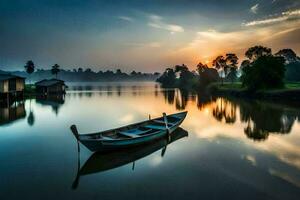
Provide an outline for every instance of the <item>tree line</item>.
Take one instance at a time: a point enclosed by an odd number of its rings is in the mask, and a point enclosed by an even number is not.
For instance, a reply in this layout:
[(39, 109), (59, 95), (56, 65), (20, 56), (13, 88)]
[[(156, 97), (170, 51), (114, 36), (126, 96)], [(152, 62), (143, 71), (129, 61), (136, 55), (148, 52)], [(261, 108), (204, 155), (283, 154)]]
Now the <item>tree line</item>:
[(27, 77), (30, 80), (38, 81), (42, 79), (59, 78), (65, 81), (85, 81), (89, 82), (98, 81), (155, 81), (161, 74), (157, 72), (151, 73), (146, 73), (134, 71), (130, 73), (126, 73), (119, 69), (114, 71), (110, 70), (103, 71), (101, 70), (97, 72), (94, 71), (90, 68), (83, 69), (81, 67), (70, 70), (65, 70), (61, 68), (58, 64), (54, 64), (50, 69), (37, 69), (33, 61), (29, 60), (24, 66), (25, 72), (15, 72), (14, 74)]
[(237, 55), (233, 53), (228, 53), (224, 55), (220, 55), (215, 58), (212, 63), (212, 67), (200, 62), (196, 67), (196, 71), (190, 71), (185, 64), (177, 65), (172, 68), (167, 68), (161, 76), (156, 80), (161, 83), (163, 87), (178, 87), (184, 89), (205, 87), (214, 82), (220, 82), (223, 84), (224, 81), (230, 82), (241, 81), (243, 86), (250, 90), (274, 88), (279, 88), (284, 86), (285, 81), (300, 81), (300, 59), (292, 49), (283, 49), (274, 54), (272, 54), (271, 48), (260, 46), (255, 46), (248, 49), (245, 53), (246, 59), (241, 62), (239, 66), (239, 59)]

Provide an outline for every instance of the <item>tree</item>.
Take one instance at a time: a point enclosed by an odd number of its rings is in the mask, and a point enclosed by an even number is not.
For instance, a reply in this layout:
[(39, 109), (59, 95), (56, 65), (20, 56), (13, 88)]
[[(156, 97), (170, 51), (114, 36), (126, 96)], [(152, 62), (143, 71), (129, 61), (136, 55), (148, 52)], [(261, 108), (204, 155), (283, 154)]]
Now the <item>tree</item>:
[(83, 71), (84, 70), (80, 67), (81, 68), (78, 68), (77, 72), (82, 73)]
[(121, 75), (122, 73), (121, 69), (117, 69), (116, 72), (117, 75)]
[(219, 75), (216, 69), (212, 68), (209, 68), (206, 64), (202, 64), (201, 61), (197, 66), (197, 71), (199, 75), (199, 83), (201, 87), (205, 87), (206, 86), (213, 82), (218, 81), (219, 77)]
[(52, 66), (51, 72), (54, 76), (55, 74), (55, 76), (57, 80), (57, 76), (60, 71), (60, 66), (57, 64), (56, 64)]
[(184, 88), (186, 89), (193, 85), (193, 81), (194, 75), (193, 73), (189, 71), (188, 67), (184, 64), (180, 65), (176, 65), (175, 68), (175, 73), (177, 73), (179, 74), (178, 85), (179, 88)]
[(163, 74), (157, 79), (157, 82), (161, 83), (163, 87), (175, 87), (176, 78), (175, 71), (171, 68), (167, 68)]
[(222, 56), (218, 56), (214, 61), (213, 59), (213, 67), (214, 65), (217, 70), (222, 70), (224, 75), (224, 76), (222, 75), (221, 77), (222, 81), (222, 85), (223, 85), (223, 81), (224, 77), (225, 77), (226, 77), (228, 69), (228, 66), (226, 64), (226, 58), (225, 60), (224, 56), (220, 55)]
[(284, 58), (287, 64), (294, 62), (297, 62), (298, 60), (296, 53), (291, 49), (283, 49), (281, 50), (280, 50), (274, 55), (279, 56), (285, 57)]
[(246, 51), (245, 56), (248, 58), (252, 61), (254, 61), (260, 57), (263, 56), (268, 56), (272, 55), (272, 50), (270, 48), (262, 46), (255, 46), (250, 48)]
[(130, 74), (132, 76), (136, 76), (137, 75), (136, 71), (133, 70)]
[(243, 68), (243, 74), (241, 78), (243, 86), (247, 87), (250, 90), (254, 91), (259, 89), (278, 88), (283, 86), (284, 84), (283, 82), (285, 70), (284, 60), (283, 57), (276, 57), (268, 55), (266, 56), (262, 56), (260, 57), (249, 66)]
[(226, 78), (228, 78), (233, 83), (237, 78), (237, 71), (238, 65), (237, 67), (238, 61), (238, 56), (237, 58), (236, 54), (232, 53), (228, 53), (227, 55), (226, 53), (226, 64), (228, 69), (229, 67), (229, 74), (227, 74)]
[(30, 75), (34, 72), (35, 68), (35, 66), (32, 60), (28, 60), (30, 61), (27, 61), (26, 65), (24, 67), (27, 73)]

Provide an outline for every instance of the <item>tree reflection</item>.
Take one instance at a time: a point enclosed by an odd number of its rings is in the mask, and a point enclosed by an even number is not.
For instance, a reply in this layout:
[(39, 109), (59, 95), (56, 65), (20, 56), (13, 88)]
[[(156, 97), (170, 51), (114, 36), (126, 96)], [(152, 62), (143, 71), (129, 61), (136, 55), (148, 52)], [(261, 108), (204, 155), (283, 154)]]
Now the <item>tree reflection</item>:
[(221, 122), (222, 122), (224, 119), (225, 123), (232, 124), (236, 122), (236, 111), (237, 107), (236, 104), (230, 101), (223, 98), (219, 98), (216, 103), (212, 113), (215, 118), (216, 119)]
[[(275, 134), (287, 134), (291, 132), (294, 123), (297, 119), (297, 117), (299, 121), (299, 111), (292, 109), (288, 109), (281, 105), (275, 105), (275, 104), (258, 101), (230, 99), (222, 98), (218, 98), (213, 106), (212, 111), (212, 115), (217, 121), (222, 122), (228, 124), (232, 124), (236, 123), (237, 119), (237, 115), (238, 109), (240, 114), (240, 121), (245, 123), (246, 127), (244, 128), (244, 132), (248, 138), (257, 141), (263, 141), (267, 139), (270, 133)], [(210, 98), (202, 96), (198, 100), (198, 108), (202, 109), (206, 107), (205, 103), (201, 104), (201, 100), (205, 102), (209, 102)]]
[(247, 127), (245, 129), (245, 134), (250, 138), (254, 140), (263, 140), (267, 139), (270, 133), (276, 133), (285, 134), (290, 133), (293, 125), (297, 117), (296, 111), (287, 111), (284, 107), (280, 106), (276, 106), (271, 104), (263, 103), (255, 101), (249, 102), (240, 102), (240, 109), (241, 121), (247, 123)]

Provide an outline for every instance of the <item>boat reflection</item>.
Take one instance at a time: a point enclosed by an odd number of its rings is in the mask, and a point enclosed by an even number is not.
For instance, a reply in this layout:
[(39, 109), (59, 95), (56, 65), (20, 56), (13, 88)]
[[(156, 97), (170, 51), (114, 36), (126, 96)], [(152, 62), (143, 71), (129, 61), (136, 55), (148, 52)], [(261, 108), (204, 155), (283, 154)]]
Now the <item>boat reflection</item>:
[(135, 161), (147, 156), (161, 149), (162, 149), (161, 154), (162, 158), (165, 154), (168, 145), (175, 141), (188, 136), (188, 132), (182, 128), (178, 128), (168, 137), (166, 137), (145, 145), (135, 147), (126, 149), (121, 151), (114, 151), (105, 153), (101, 152), (97, 152), (91, 155), (89, 159), (88, 159), (80, 169), (80, 157), (78, 157), (78, 168), (77, 175), (72, 185), (72, 188), (75, 189), (78, 187), (79, 181), (80, 176), (82, 176), (90, 174), (97, 173), (113, 169), (125, 165), (129, 163), (133, 163), (132, 171), (135, 166)]

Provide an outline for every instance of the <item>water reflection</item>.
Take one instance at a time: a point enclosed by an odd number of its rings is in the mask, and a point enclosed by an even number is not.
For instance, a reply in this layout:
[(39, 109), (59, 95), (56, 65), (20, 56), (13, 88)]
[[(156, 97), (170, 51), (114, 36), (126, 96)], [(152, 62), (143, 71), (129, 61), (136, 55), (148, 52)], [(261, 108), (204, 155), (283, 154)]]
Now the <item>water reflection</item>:
[(78, 187), (79, 181), (80, 176), (97, 173), (123, 166), (129, 163), (132, 163), (132, 170), (134, 170), (136, 164), (135, 162), (140, 159), (145, 157), (161, 149), (162, 149), (161, 153), (161, 157), (163, 157), (167, 150), (167, 146), (172, 143), (180, 139), (188, 136), (188, 132), (181, 128), (177, 128), (171, 135), (170, 137), (165, 137), (161, 139), (146, 145), (130, 148), (120, 151), (108, 152), (106, 153), (100, 152), (92, 154), (88, 160), (84, 164), (80, 169), (80, 157), (78, 157), (78, 171), (75, 179), (72, 185), (72, 188), (75, 189)]
[(55, 114), (58, 115), (59, 111), (59, 110), (63, 105), (65, 102), (65, 95), (63, 94), (52, 94), (54, 95), (41, 96), (37, 96), (36, 98), (36, 102), (44, 106), (50, 106)]
[[(287, 108), (284, 106), (261, 101), (249, 100), (242, 100), (231, 98), (219, 97), (219, 98), (204, 94), (194, 94), (186, 91), (174, 90), (166, 90), (162, 92), (167, 103), (171, 105), (175, 105), (176, 110), (185, 110), (189, 102), (196, 102), (199, 110), (209, 109), (216, 120), (221, 123), (230, 124), (234, 124), (238, 122), (245, 123), (244, 132), (248, 138), (257, 141), (263, 141), (267, 139), (270, 133), (277, 134), (286, 134), (290, 133), (295, 122), (299, 117), (300, 113), (299, 109), (293, 107)], [(238, 115), (241, 117), (238, 119)]]
[(26, 117), (26, 113), (24, 103), (23, 101), (18, 101), (20, 102), (12, 102), (6, 103), (8, 102), (2, 103), (0, 105), (0, 125), (7, 125), (16, 121), (20, 119), (22, 119)]

